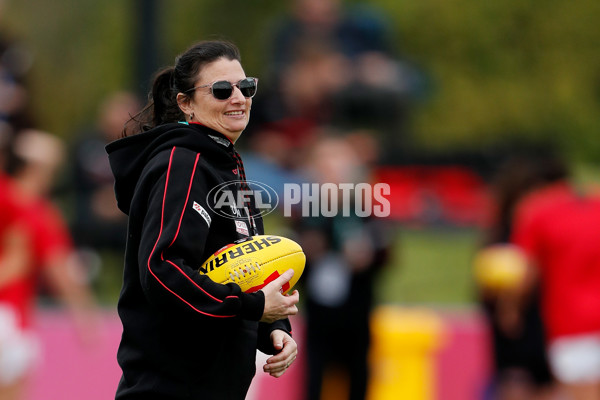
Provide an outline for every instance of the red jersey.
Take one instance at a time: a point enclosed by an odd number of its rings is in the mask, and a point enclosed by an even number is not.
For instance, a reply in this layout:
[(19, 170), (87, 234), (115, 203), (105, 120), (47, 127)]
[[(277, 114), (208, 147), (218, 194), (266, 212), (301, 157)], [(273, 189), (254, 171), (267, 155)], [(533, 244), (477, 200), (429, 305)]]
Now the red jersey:
[[(31, 311), (35, 296), (40, 272), (56, 254), (72, 251), (72, 244), (70, 234), (61, 214), (50, 201), (40, 198), (26, 203), (20, 202), (18, 192), (12, 182), (4, 176), (0, 181), (1, 188), (0, 203), (0, 221), (5, 226), (0, 226), (0, 234), (4, 233), (11, 224), (18, 224), (20, 228), (25, 230), (29, 238), (31, 249), (32, 260), (23, 276), (0, 288), (0, 303), (10, 304), (18, 314), (20, 325), (24, 327), (31, 325)], [(11, 214), (6, 215), (9, 209)], [(6, 208), (2, 207), (6, 204)]]
[(8, 227), (12, 225), (16, 217), (15, 212), (16, 203), (13, 200), (12, 191), (12, 187), (11, 178), (4, 174), (5, 173), (0, 172), (0, 234), (3, 234)]
[(582, 197), (566, 184), (557, 184), (532, 193), (524, 199), (516, 214), (513, 235), (513, 242), (525, 250), (539, 269), (542, 286), (542, 309), (549, 339), (554, 339), (561, 336), (594, 332), (600, 332), (600, 197)]

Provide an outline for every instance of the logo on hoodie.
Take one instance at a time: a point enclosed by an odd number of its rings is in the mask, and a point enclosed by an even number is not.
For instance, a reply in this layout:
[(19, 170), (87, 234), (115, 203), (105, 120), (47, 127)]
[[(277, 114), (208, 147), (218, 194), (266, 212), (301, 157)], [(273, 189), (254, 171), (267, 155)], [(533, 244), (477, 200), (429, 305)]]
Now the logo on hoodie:
[(209, 227), (210, 227), (212, 220), (208, 212), (199, 204), (195, 201), (194, 200), (192, 208), (203, 218)]
[(225, 147), (229, 147), (230, 143), (227, 139), (220, 137), (212, 135), (208, 135), (209, 137), (219, 144)]

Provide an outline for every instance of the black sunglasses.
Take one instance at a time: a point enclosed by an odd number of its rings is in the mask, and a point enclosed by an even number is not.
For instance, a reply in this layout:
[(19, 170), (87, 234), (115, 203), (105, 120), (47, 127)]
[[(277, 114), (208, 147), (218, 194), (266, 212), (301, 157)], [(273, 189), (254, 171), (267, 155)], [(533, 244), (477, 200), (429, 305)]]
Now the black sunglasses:
[(238, 88), (244, 97), (251, 98), (256, 94), (258, 78), (248, 77), (241, 80), (236, 83), (232, 83), (224, 80), (194, 87), (186, 91), (185, 93), (193, 91), (199, 88), (210, 87), (213, 97), (219, 100), (228, 100), (232, 95), (234, 86)]

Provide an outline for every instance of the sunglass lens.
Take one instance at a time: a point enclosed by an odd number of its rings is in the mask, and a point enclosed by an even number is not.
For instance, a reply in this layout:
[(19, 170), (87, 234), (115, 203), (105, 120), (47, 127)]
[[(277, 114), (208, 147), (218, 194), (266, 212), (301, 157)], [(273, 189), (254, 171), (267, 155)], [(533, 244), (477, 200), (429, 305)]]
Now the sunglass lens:
[(247, 78), (242, 80), (239, 82), (239, 87), (241, 92), (246, 98), (250, 98), (254, 96), (256, 94), (257, 88), (257, 84), (255, 79), (251, 78)]
[(226, 100), (232, 95), (233, 87), (230, 82), (226, 81), (218, 81), (213, 84), (212, 89), (212, 93), (215, 98), (221, 100)]

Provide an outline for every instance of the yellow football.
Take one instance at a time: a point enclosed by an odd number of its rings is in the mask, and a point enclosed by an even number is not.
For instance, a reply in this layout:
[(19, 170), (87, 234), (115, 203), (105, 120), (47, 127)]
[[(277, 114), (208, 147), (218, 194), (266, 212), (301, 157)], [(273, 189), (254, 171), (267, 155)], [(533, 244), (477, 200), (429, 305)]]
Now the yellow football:
[(525, 278), (527, 267), (527, 259), (522, 250), (515, 246), (510, 244), (498, 244), (490, 246), (479, 251), (474, 258), (473, 263), (474, 272), (476, 281), (480, 286), (492, 289), (505, 289), (514, 288), (520, 284)]
[(217, 283), (225, 284), (231, 282), (238, 284), (244, 292), (251, 293), (259, 290), (289, 269), (293, 269), (295, 273), (291, 280), (282, 287), (282, 293), (287, 294), (298, 281), (304, 269), (306, 258), (301, 246), (293, 240), (284, 237), (271, 235), (258, 235), (241, 239), (220, 249), (207, 259), (199, 270), (199, 274), (205, 274)]

